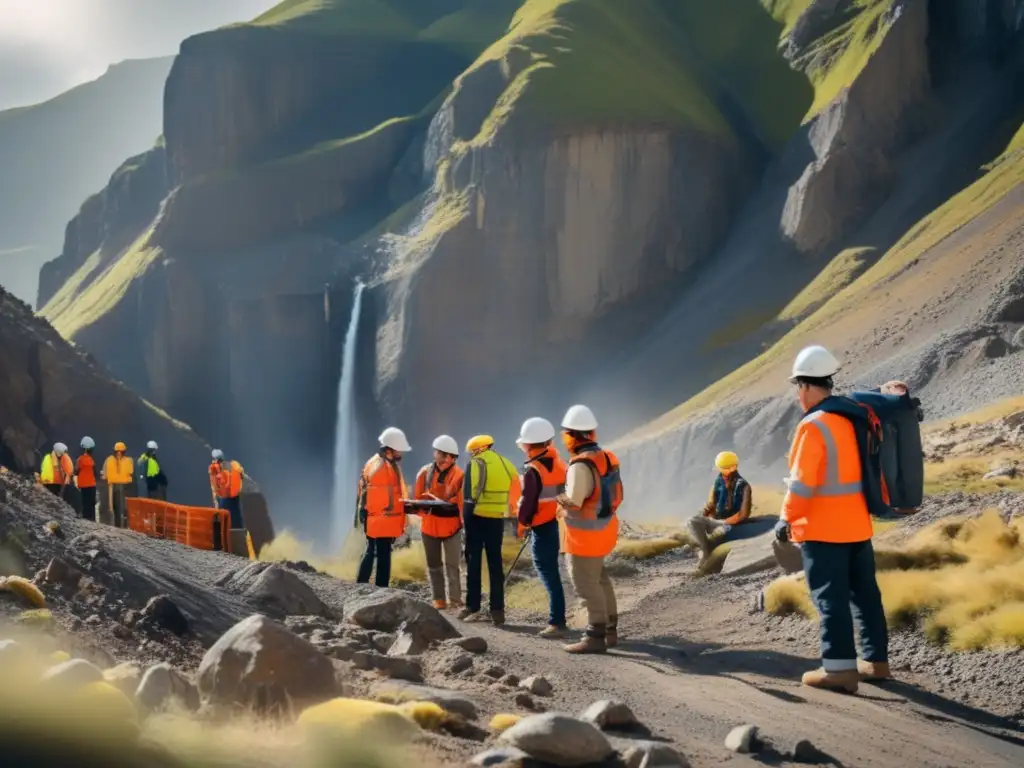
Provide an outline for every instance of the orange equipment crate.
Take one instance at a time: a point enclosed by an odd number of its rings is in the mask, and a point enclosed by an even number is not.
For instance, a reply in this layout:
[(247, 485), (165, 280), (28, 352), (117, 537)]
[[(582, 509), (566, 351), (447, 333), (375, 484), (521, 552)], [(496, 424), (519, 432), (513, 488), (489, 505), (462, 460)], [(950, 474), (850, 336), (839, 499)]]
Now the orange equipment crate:
[(183, 506), (153, 499), (139, 498), (127, 498), (126, 502), (128, 517), (128, 528), (152, 537), (168, 539), (200, 549), (230, 552), (230, 515), (219, 509)]

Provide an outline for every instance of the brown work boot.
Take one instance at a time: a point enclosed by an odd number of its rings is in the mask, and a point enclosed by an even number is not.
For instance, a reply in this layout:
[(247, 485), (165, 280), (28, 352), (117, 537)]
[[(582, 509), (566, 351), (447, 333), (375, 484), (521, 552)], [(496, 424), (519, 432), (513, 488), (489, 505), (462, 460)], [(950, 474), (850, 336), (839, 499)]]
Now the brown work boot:
[(860, 676), (857, 670), (847, 670), (832, 672), (828, 672), (820, 668), (806, 673), (802, 677), (802, 684), (809, 687), (853, 694), (857, 692)]
[(493, 609), (490, 613), (490, 617), (491, 621), (494, 626), (503, 626), (505, 623), (505, 611), (493, 611)]
[(456, 612), (460, 611), (465, 608), (465, 603), (461, 600), (452, 599), (449, 603), (448, 606), (449, 609)]
[(596, 654), (605, 653), (607, 649), (605, 637), (606, 630), (604, 625), (592, 625), (587, 628), (586, 633), (582, 639), (576, 643), (563, 646), (563, 650), (569, 653), (576, 654)]
[(447, 602), (444, 600), (434, 600), (432, 604), (435, 609), (440, 610), (445, 610), (447, 607)]
[(567, 633), (567, 627), (564, 625), (549, 625), (538, 633), (538, 636), (547, 639), (560, 639), (565, 637)]
[(618, 645), (618, 640), (617, 623), (618, 617), (614, 615), (609, 616), (609, 622), (606, 629), (605, 642), (607, 648), (612, 648)]
[(859, 677), (862, 682), (873, 682), (891, 680), (892, 676), (888, 662), (871, 662), (860, 660), (857, 662)]

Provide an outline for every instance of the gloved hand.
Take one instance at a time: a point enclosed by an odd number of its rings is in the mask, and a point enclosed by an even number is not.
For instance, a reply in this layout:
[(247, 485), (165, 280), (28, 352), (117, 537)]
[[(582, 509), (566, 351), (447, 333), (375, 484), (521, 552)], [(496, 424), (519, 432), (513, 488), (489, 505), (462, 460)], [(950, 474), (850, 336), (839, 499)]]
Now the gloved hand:
[(529, 527), (518, 523), (517, 527), (516, 538), (522, 540), (525, 536), (529, 529)]
[(789, 541), (790, 535), (789, 526), (788, 522), (780, 519), (774, 526), (774, 533), (777, 540), (782, 541)]
[(367, 510), (365, 508), (361, 508), (359, 511), (358, 517), (360, 524), (364, 524), (367, 522), (368, 514)]

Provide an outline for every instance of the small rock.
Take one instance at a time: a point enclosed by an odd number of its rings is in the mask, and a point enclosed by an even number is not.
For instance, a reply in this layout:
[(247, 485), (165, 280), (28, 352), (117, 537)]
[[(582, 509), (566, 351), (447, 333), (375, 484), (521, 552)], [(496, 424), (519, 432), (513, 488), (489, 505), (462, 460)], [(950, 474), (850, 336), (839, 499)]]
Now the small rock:
[(372, 659), (374, 668), (391, 678), (413, 682), (423, 682), (424, 677), (422, 664), (417, 659), (388, 656), (374, 655)]
[(219, 581), (218, 585), (227, 591), (246, 596), (268, 613), (281, 616), (292, 615), (323, 615), (328, 613), (327, 608), (307, 583), (295, 573), (277, 563), (252, 562)]
[(49, 521), (44, 527), (44, 532), (48, 535), (56, 538), (63, 539), (65, 536), (63, 529), (58, 521)]
[(128, 628), (134, 628), (142, 618), (140, 612), (133, 609), (125, 611), (121, 618), (121, 623)]
[(274, 683), (299, 704), (330, 699), (338, 690), (332, 662), (309, 642), (291, 632), (283, 625), (265, 616), (256, 614), (238, 623), (224, 634), (207, 652), (199, 666), (197, 677), (200, 692), (214, 703), (253, 703), (261, 686)]
[(470, 720), (476, 720), (478, 716), (478, 708), (475, 702), (461, 693), (444, 689), (398, 682), (382, 682), (373, 686), (371, 694), (375, 700), (387, 703), (399, 704), (411, 701), (422, 701), (436, 703), (450, 713), (454, 713)]
[(523, 680), (519, 683), (519, 687), (524, 689), (536, 695), (543, 696), (547, 696), (551, 695), (553, 691), (553, 687), (549, 681), (542, 676), (534, 675)]
[(377, 655), (372, 652), (364, 651), (355, 651), (350, 654), (349, 659), (357, 669), (368, 671), (373, 669), (375, 664), (374, 657)]
[(393, 642), (387, 650), (387, 656), (400, 656), (419, 655), (426, 651), (430, 644), (421, 633), (416, 632), (409, 622), (403, 622), (399, 627)]
[(457, 674), (473, 668), (474, 663), (473, 657), (466, 654), (462, 654), (455, 658), (451, 663), (449, 670), (449, 674)]
[(95, 665), (83, 659), (71, 659), (48, 669), (42, 676), (43, 682), (77, 687), (86, 685), (90, 683), (104, 681), (103, 672)]
[(734, 752), (742, 754), (749, 754), (757, 751), (759, 747), (758, 732), (757, 726), (748, 724), (734, 728), (728, 735), (725, 740), (725, 744), (726, 748)]
[(515, 688), (520, 684), (520, 678), (516, 675), (511, 673), (504, 676), (500, 681), (503, 685)]
[(44, 573), (44, 578), (47, 583), (55, 584), (70, 589), (77, 588), (79, 582), (83, 574), (76, 568), (64, 560), (58, 557), (54, 557), (50, 561)]
[(529, 760), (529, 755), (518, 748), (512, 747), (500, 747), (485, 751), (472, 758), (471, 765), (499, 768), (521, 768), (526, 765)]
[(501, 734), (498, 741), (522, 750), (535, 759), (558, 766), (574, 767), (600, 762), (613, 753), (612, 746), (604, 734), (593, 725), (561, 714), (547, 713), (526, 717)]
[(180, 636), (185, 635), (188, 631), (189, 626), (187, 620), (173, 600), (165, 595), (159, 595), (150, 599), (141, 612), (142, 618), (140, 624), (149, 627), (159, 627)]
[(536, 709), (536, 703), (530, 694), (524, 691), (516, 694), (514, 701), (516, 705), (528, 710), (533, 711)]
[(484, 674), (489, 677), (496, 679), (499, 679), (505, 676), (505, 671), (502, 667), (498, 666), (491, 666), (484, 670)]
[(614, 730), (630, 730), (642, 726), (631, 709), (624, 703), (616, 700), (601, 700), (593, 704), (580, 715), (581, 719), (594, 724), (603, 730), (609, 729)]
[(444, 640), (460, 636), (458, 632), (442, 613), (425, 602), (402, 592), (390, 590), (379, 590), (348, 601), (345, 606), (345, 619), (363, 628), (387, 632), (396, 632), (403, 623), (408, 622), (409, 629), (428, 642)]
[(372, 649), (380, 653), (387, 653), (395, 641), (397, 636), (395, 633), (381, 632), (369, 632), (366, 636), (367, 642)]
[(467, 636), (453, 639), (446, 641), (443, 645), (450, 646), (454, 646), (475, 654), (481, 654), (487, 652), (488, 648), (487, 642), (484, 638), (476, 636)]
[(984, 480), (991, 480), (1005, 478), (1012, 479), (1016, 477), (1019, 471), (1017, 467), (1013, 466), (1014, 467), (1004, 467), (996, 469), (985, 474), (982, 478)]
[(150, 667), (143, 676), (134, 694), (136, 702), (143, 711), (149, 713), (160, 711), (176, 701), (183, 705), (190, 711), (198, 711), (200, 703), (199, 694), (194, 684), (178, 670), (165, 662)]
[(806, 739), (801, 739), (794, 744), (793, 753), (793, 761), (797, 763), (808, 764), (822, 764), (834, 762), (832, 757), (818, 749), (812, 742)]
[(688, 760), (669, 744), (658, 742), (636, 741), (622, 751), (621, 755), (625, 768), (691, 768)]
[(132, 662), (125, 662), (108, 669), (104, 670), (102, 674), (105, 681), (117, 688), (128, 697), (134, 696), (143, 675), (143, 670), (139, 665)]
[[(318, 646), (325, 645), (336, 638), (336, 633), (332, 630), (319, 628), (314, 630), (313, 630), (309, 637), (310, 642)], [(296, 631), (294, 627), (292, 631)]]
[(97, 614), (93, 614), (85, 618), (85, 624), (94, 626), (100, 624), (102, 621), (101, 617)]

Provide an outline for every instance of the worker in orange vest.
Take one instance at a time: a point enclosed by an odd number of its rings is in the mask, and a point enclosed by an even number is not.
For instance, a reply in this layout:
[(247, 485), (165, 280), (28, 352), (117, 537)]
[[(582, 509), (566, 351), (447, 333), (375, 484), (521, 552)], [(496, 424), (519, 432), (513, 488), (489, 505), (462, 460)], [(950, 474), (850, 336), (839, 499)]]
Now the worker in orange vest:
[(392, 545), (404, 533), (406, 525), (404, 499), (405, 484), (399, 465), (403, 453), (412, 450), (403, 431), (389, 426), (379, 436), (380, 447), (377, 453), (366, 462), (359, 480), (357, 501), (358, 519), (363, 525), (367, 540), (367, 547), (359, 567), (357, 583), (368, 583), (376, 561), (375, 586), (387, 587), (390, 580)]
[(618, 621), (616, 595), (604, 559), (611, 553), (617, 542), (619, 526), (616, 513), (622, 501), (623, 489), (617, 456), (597, 445), (597, 421), (591, 410), (583, 405), (573, 405), (562, 420), (563, 440), (570, 453), (565, 492), (557, 498), (565, 526), (565, 548), (568, 558), (570, 578), (587, 612), (588, 622), (584, 638), (580, 642), (564, 646), (568, 653), (603, 653), (618, 642)]
[(548, 595), (549, 605), (548, 625), (539, 633), (543, 638), (554, 639), (564, 637), (566, 633), (566, 603), (559, 567), (560, 536), (557, 516), (558, 508), (557, 497), (565, 492), (567, 467), (552, 443), (556, 433), (554, 427), (547, 419), (536, 417), (525, 420), (516, 443), (526, 456), (521, 477), (522, 493), (518, 505), (517, 516), (520, 536), (529, 531), (533, 564)]
[[(803, 674), (803, 685), (855, 693), (860, 680), (889, 679), (887, 626), (875, 572), (872, 533), (871, 511), (885, 504), (878, 483), (871, 483), (873, 424), (871, 409), (850, 399), (833, 395), (834, 377), (840, 366), (834, 356), (822, 346), (811, 346), (799, 352), (789, 380), (797, 386), (797, 397), (805, 415), (797, 427), (790, 453), (790, 473), (776, 536), (781, 540), (790, 540), (801, 545), (804, 573), (820, 619), (822, 668)], [(857, 609), (862, 660), (858, 661), (851, 604)]]
[(108, 485), (108, 503), (114, 527), (124, 527), (127, 523), (127, 514), (126, 501), (129, 495), (129, 487), (134, 488), (134, 462), (127, 454), (126, 444), (118, 441), (114, 446), (114, 453), (105, 460), (102, 475)]
[(91, 437), (86, 436), (81, 439), (80, 446), (83, 452), (76, 461), (75, 475), (81, 498), (81, 513), (83, 518), (95, 522), (96, 516), (97, 486), (95, 464), (92, 454), (96, 444)]
[(65, 491), (73, 476), (74, 468), (70, 458), (67, 453), (67, 445), (56, 441), (52, 450), (44, 456), (41, 464), (40, 475), (41, 483), (56, 496), (64, 498)]
[[(418, 500), (447, 503), (443, 505), (421, 507), (418, 511), (422, 521), (421, 532), (434, 608), (462, 608), (460, 565), (462, 546), (463, 471), (457, 466), (458, 444), (452, 436), (442, 435), (433, 441), (434, 460), (419, 470), (414, 485), (414, 498)], [(447, 596), (445, 581), (447, 573)]]
[(222, 450), (215, 448), (212, 452), (212, 460), (209, 470), (212, 491), (216, 508), (226, 511), (230, 514), (230, 527), (235, 530), (244, 529), (244, 525), (241, 506), (241, 497), (244, 475), (244, 470), (238, 461), (227, 460)]

